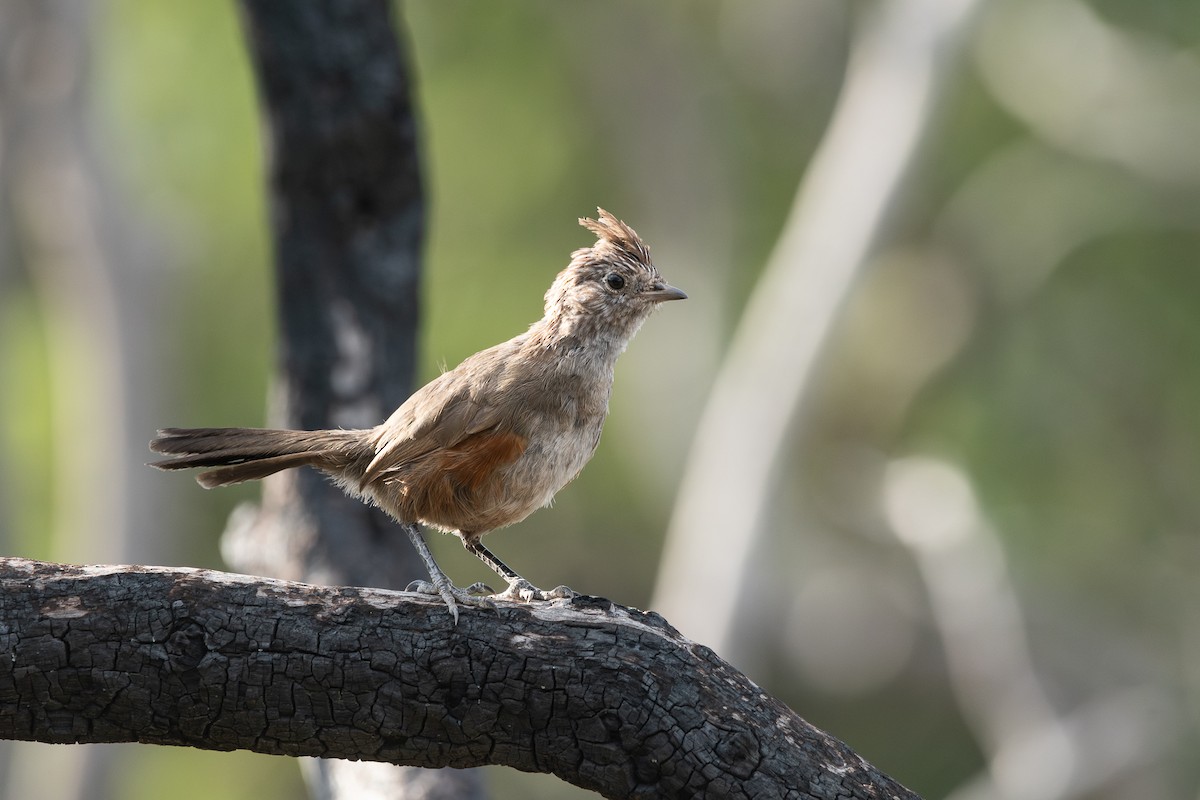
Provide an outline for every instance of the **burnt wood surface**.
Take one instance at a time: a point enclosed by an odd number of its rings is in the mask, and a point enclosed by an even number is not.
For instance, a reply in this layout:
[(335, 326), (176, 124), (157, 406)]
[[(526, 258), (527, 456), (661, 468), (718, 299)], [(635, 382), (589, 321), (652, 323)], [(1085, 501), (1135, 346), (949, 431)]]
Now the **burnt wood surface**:
[(204, 570), (129, 566), (76, 567), (5, 557), (0, 560), (0, 738), (58, 742), (135, 742), (369, 760), (430, 767), (501, 764), (528, 771), (548, 772), (609, 797), (914, 798), (913, 794), (868, 764), (841, 742), (813, 727), (706, 648), (682, 637), (660, 617), (590, 597), (537, 605), (501, 604), (495, 609), (465, 608), (456, 628), (440, 599), (388, 590), (318, 586)]

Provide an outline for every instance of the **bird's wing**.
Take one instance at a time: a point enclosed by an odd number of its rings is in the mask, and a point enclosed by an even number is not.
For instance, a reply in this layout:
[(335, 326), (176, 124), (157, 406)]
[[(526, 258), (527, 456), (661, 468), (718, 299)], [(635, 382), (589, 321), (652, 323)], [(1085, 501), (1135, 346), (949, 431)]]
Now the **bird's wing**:
[(465, 362), (460, 367), (442, 375), (413, 394), (379, 429), (375, 455), (360, 480), (360, 485), (366, 485), (382, 475), (434, 450), (453, 448), (470, 436), (493, 427), (502, 421), (502, 415), (498, 407), (490, 401), (486, 389), (490, 382), (476, 370), (464, 368), (469, 365)]

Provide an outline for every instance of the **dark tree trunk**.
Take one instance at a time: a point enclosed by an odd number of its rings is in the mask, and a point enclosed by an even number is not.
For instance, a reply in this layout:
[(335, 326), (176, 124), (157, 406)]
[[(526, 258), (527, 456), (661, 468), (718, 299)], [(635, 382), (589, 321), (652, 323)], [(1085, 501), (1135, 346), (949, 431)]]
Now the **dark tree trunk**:
[(548, 772), (612, 798), (915, 798), (913, 794), (870, 766), (841, 742), (814, 728), (704, 647), (683, 638), (660, 617), (586, 597), (555, 605), (500, 604), (495, 610), (465, 608), (456, 628), (439, 598), (369, 589), (319, 587), (205, 571), (139, 567), (69, 567), (17, 559), (0, 559), (0, 737), (65, 743), (133, 741), (290, 755), (354, 758), (431, 767), (501, 764), (528, 771)]
[[(244, 26), (258, 84), (269, 145), (270, 201), (280, 320), (279, 358), (271, 425), (294, 428), (368, 427), (380, 423), (413, 389), (424, 216), (411, 76), (387, 0), (242, 0)], [(400, 588), (425, 574), (399, 527), (382, 513), (348, 497), (319, 476), (307, 470), (274, 477), (267, 482), (261, 511), (236, 515), (222, 544), (228, 562), (238, 570), (321, 583)], [(387, 776), (371, 771), (372, 796), (397, 798), (482, 797), (479, 777), (461, 772), (415, 782), (400, 769)], [(336, 798), (356, 765), (307, 761), (305, 775), (314, 798)], [(340, 794), (362, 799), (364, 789), (345, 789)]]
[[(270, 201), (280, 317), (279, 366), (271, 424), (298, 429), (378, 425), (413, 389), (424, 213), (409, 69), (401, 51), (386, 0), (322, 0), (297, 4), (288, 0), (242, 0), (243, 17), (263, 105), (270, 159)], [(238, 569), (312, 581), (373, 586), (401, 586), (422, 575), (420, 565), (397, 526), (387, 516), (352, 499), (312, 472), (284, 473), (267, 483), (263, 511), (253, 525), (232, 526), (226, 548)]]

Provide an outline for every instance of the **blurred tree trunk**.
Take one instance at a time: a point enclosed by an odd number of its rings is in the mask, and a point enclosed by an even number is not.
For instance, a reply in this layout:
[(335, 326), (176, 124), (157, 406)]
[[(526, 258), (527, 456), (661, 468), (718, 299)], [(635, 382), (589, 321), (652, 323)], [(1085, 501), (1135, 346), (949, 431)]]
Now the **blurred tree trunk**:
[[(270, 161), (269, 176), (280, 328), (279, 359), (270, 424), (301, 429), (372, 426), (386, 417), (413, 389), (424, 211), (410, 73), (387, 0), (324, 0), (302, 3), (285, 0), (241, 0), (241, 10), (264, 113)], [(261, 510), (237, 510), (221, 544), (227, 561), (239, 570), (319, 583), (401, 588), (424, 572), (399, 528), (381, 512), (352, 499), (314, 472), (298, 470), (267, 480)], [(315, 760), (305, 770), (313, 797), (470, 797), (482, 794), (477, 774), (447, 771), (435, 780), (415, 778), (410, 768)]]
[[(838, 106), (800, 187), (770, 260), (746, 306), (702, 416), (677, 497), (651, 605), (676, 622), (687, 636), (710, 643), (722, 656), (753, 673), (754, 640), (776, 634), (778, 620), (763, 611), (770, 608), (770, 558), (766, 558), (767, 520), (783, 453), (797, 414), (809, 391), (827, 339), (854, 282), (873, 250), (917, 155), (949, 71), (980, 0), (899, 0), (870, 7), (857, 33)], [(721, 586), (722, 603), (696, 604), (694, 586)]]

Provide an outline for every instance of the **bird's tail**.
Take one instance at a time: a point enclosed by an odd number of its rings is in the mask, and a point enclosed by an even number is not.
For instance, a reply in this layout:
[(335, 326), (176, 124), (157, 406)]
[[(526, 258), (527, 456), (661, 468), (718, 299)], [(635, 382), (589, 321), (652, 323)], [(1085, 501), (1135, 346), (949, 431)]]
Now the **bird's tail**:
[(337, 472), (349, 463), (358, 431), (333, 430), (305, 431), (238, 428), (201, 428), (193, 429), (169, 428), (158, 431), (157, 437), (150, 442), (150, 450), (171, 457), (150, 463), (155, 467), (166, 470), (200, 467), (214, 467), (197, 474), (197, 481), (207, 489), (262, 478), (288, 468), (310, 465), (328, 472)]

